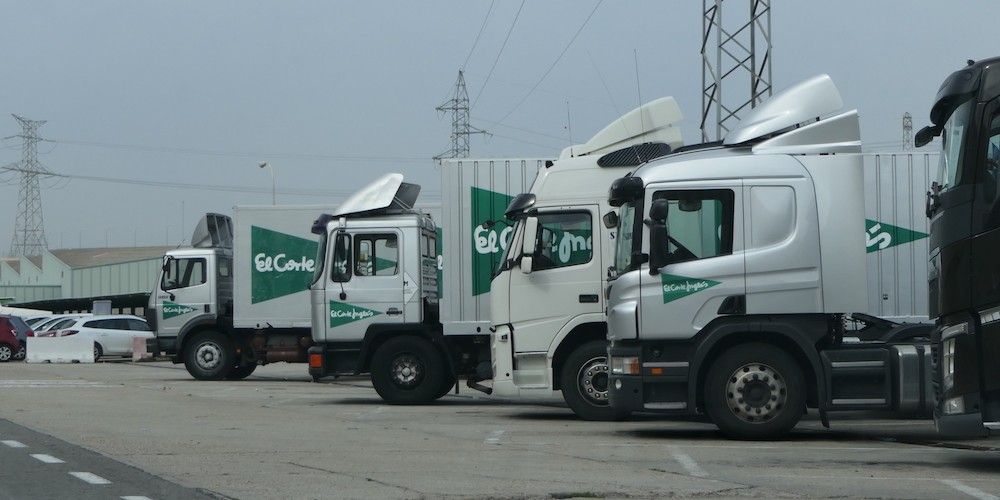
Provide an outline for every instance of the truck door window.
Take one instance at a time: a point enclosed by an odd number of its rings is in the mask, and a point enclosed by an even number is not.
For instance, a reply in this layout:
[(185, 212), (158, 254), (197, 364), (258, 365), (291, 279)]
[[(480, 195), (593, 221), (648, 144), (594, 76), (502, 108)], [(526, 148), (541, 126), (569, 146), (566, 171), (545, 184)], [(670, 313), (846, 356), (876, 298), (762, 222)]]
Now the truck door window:
[(667, 260), (670, 264), (731, 254), (733, 246), (734, 193), (730, 190), (718, 190), (660, 191), (654, 194), (653, 200), (666, 199), (670, 202), (667, 222), (669, 239)]
[(577, 212), (545, 213), (537, 215), (538, 227), (533, 264), (535, 270), (543, 270), (583, 264), (589, 262), (592, 256), (592, 216), (590, 212)]
[(985, 229), (991, 229), (1000, 226), (1000, 114), (996, 114), (991, 118), (986, 145), (985, 158), (985, 166), (982, 178), (980, 182), (989, 212), (986, 218)]
[(350, 254), (351, 246), (351, 237), (346, 234), (337, 234), (334, 246), (334, 253), (331, 271), (331, 281), (338, 282), (345, 282), (349, 281), (351, 277), (350, 266), (351, 258)]
[(392, 276), (398, 274), (398, 241), (395, 234), (362, 234), (355, 237), (355, 276)]
[(206, 261), (202, 258), (173, 258), (168, 261), (167, 268), (163, 275), (161, 286), (162, 290), (167, 290), (190, 287), (205, 283), (205, 273)]

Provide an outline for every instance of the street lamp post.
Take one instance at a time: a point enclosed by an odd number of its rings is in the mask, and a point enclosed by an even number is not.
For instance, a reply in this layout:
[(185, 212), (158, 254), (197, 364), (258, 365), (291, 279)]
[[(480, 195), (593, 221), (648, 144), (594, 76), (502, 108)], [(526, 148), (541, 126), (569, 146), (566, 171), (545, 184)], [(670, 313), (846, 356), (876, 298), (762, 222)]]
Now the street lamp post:
[(270, 165), (269, 162), (264, 162), (259, 164), (259, 168), (264, 169), (262, 168), (267, 168), (271, 176), (272, 182), (272, 205), (276, 205), (276, 189), (275, 174), (273, 166)]

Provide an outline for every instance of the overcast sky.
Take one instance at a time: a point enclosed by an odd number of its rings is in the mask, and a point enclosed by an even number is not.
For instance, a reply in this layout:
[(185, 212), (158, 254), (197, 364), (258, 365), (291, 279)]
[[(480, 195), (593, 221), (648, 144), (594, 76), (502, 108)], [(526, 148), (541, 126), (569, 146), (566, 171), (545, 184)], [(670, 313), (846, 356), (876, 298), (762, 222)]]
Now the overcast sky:
[[(248, 192), (112, 183), (105, 180), (49, 179), (42, 184), (45, 225), (50, 247), (151, 245), (186, 240), (200, 215), (208, 210), (230, 214), (233, 204), (270, 204), (270, 177), (256, 165), (265, 159), (275, 167), (280, 204), (332, 204), (381, 173), (399, 171), (423, 186), (428, 202), (440, 195), (439, 170), (429, 158), (449, 148), (450, 119), (433, 109), (450, 96), (459, 67), (468, 58), (466, 72), (474, 124), (495, 134), (472, 137), (472, 157), (555, 156), (568, 143), (567, 100), (573, 139), (578, 144), (637, 103), (672, 94), (686, 116), (683, 128), (686, 143), (699, 142), (701, 0), (604, 1), (562, 58), (533, 94), (528, 94), (598, 4), (596, 0), (529, 0), (524, 6), (502, 53), (496, 58), (521, 1), (496, 0), (476, 48), (470, 53), (491, 0), (420, 1), (232, 2), (74, 1), (4, 0), (0, 20), (0, 138), (21, 132), (10, 113), (47, 121), (39, 133), (52, 141), (39, 145), (40, 159), (49, 170), (69, 176), (247, 188)], [(931, 100), (943, 78), (967, 60), (997, 56), (996, 20), (1000, 17), (1000, 1), (813, 0), (773, 1), (773, 79), (777, 90), (818, 73), (831, 74), (847, 104), (861, 111), (863, 139), (875, 146), (901, 140), (901, 114), (912, 112), (915, 130), (926, 124)], [(0, 184), (0, 253), (8, 250), (18, 199), (17, 184)], [(0, 141), (0, 166), (21, 160), (19, 139)], [(746, 16), (748, 0), (727, 0), (727, 16)], [(496, 59), (494, 75), (482, 85)]]

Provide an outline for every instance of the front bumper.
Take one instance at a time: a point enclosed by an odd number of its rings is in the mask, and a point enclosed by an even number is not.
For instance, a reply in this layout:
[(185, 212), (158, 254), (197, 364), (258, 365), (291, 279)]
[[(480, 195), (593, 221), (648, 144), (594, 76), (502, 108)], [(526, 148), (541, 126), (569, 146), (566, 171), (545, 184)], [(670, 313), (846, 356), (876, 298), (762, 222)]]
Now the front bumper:
[(609, 403), (613, 409), (625, 412), (637, 412), (671, 414), (691, 414), (693, 407), (688, 398), (688, 363), (679, 361), (645, 361), (642, 356), (642, 347), (637, 345), (627, 346), (613, 344), (609, 348), (609, 359), (622, 358), (638, 358), (638, 373), (628, 374), (611, 372), (609, 376)]
[(932, 334), (933, 350), (933, 361), (932, 366), (935, 397), (934, 419), (937, 431), (941, 436), (956, 437), (983, 437), (990, 433), (984, 423), (981, 408), (982, 401), (980, 395), (978, 346), (975, 340), (976, 328), (974, 321), (963, 321), (955, 324), (938, 326)]

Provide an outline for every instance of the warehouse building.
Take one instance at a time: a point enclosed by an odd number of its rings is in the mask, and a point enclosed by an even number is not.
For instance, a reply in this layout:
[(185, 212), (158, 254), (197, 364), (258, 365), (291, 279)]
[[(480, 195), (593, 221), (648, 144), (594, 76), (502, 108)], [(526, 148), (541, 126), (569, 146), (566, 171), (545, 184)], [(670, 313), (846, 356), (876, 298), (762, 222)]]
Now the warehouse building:
[(88, 310), (93, 300), (111, 300), (116, 311), (140, 313), (159, 273), (164, 253), (173, 247), (156, 246), (128, 248), (96, 248), (49, 250), (38, 256), (6, 257), (0, 259), (0, 300), (5, 304), (13, 304), (56, 312)]

